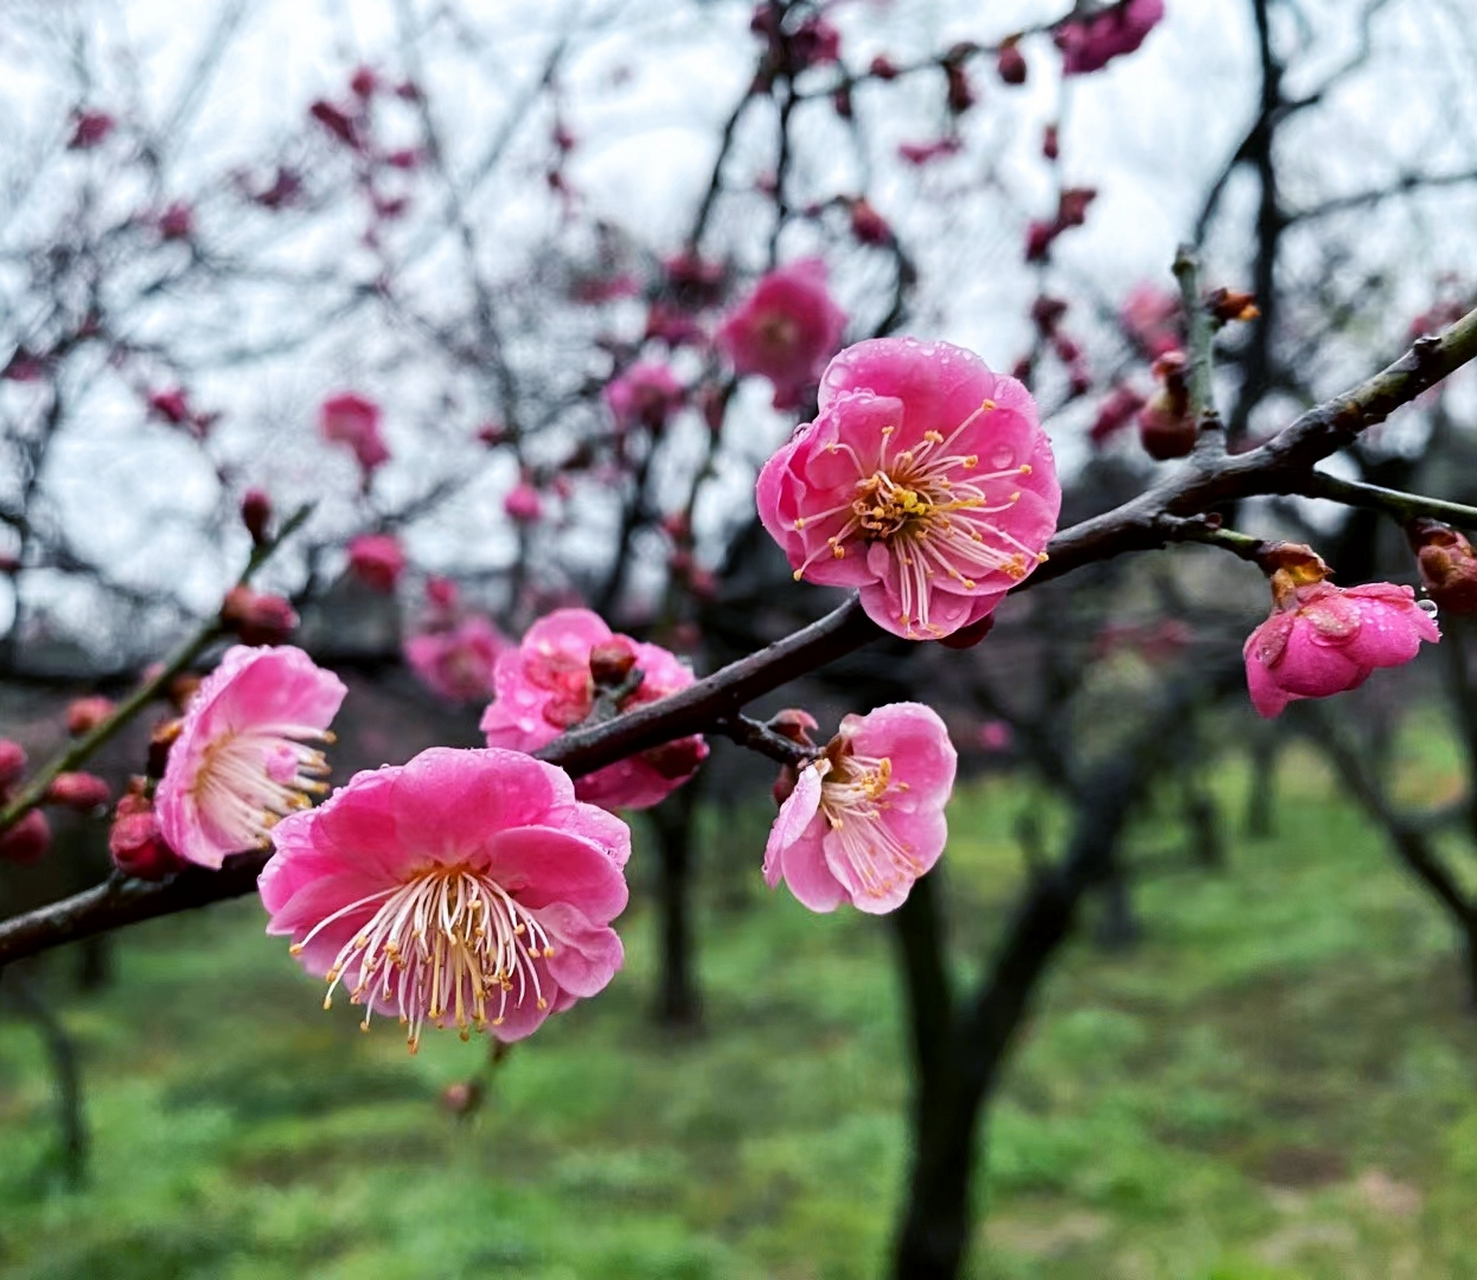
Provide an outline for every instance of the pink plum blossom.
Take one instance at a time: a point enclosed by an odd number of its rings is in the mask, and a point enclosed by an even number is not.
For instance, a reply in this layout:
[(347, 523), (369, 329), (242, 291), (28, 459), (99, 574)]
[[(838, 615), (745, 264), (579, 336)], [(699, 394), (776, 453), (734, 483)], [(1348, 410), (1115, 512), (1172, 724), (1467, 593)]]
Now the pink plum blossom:
[(807, 258), (765, 274), (747, 300), (730, 314), (716, 334), (717, 343), (739, 374), (758, 374), (769, 378), (774, 387), (774, 408), (789, 409), (799, 406), (805, 393), (816, 381), (826, 360), (837, 350), (848, 318), (828, 293), (826, 265), (820, 258)]
[(1266, 719), (1280, 715), (1290, 701), (1326, 697), (1361, 686), (1375, 668), (1401, 665), (1414, 659), (1422, 641), (1438, 642), (1441, 634), (1433, 617), (1420, 608), (1410, 587), (1380, 581), (1344, 589), (1325, 581), (1327, 566), (1304, 547), (1284, 547), (1272, 579), (1274, 606), (1269, 618), (1251, 633), (1243, 648), (1249, 692), (1257, 711)]
[(511, 642), (485, 617), (472, 615), (454, 624), (414, 635), (405, 642), (405, 657), (415, 674), (437, 694), (451, 702), (477, 702), (489, 697), (494, 687), (493, 674), (498, 657), (511, 647)]
[(329, 772), (323, 754), (306, 742), (333, 740), (327, 730), (348, 690), (334, 674), (318, 667), (297, 647), (236, 647), (228, 648), (216, 670), (201, 683), (188, 704), (155, 797), (159, 829), (170, 848), (187, 861), (218, 869), (228, 854), (267, 846), (271, 829), (282, 816), (311, 804), (309, 797), (327, 790), (321, 779)]
[(530, 523), (538, 520), (542, 512), (542, 500), (538, 490), (528, 480), (521, 480), (504, 498), (504, 512), (512, 519), (520, 523)]
[(1123, 0), (1085, 19), (1074, 19), (1060, 24), (1055, 31), (1055, 40), (1063, 55), (1063, 74), (1068, 76), (1099, 71), (1114, 58), (1136, 51), (1153, 28), (1164, 18), (1165, 0)]
[(630, 831), (617, 817), (577, 800), (565, 772), (515, 751), (431, 748), (403, 765), (359, 773), (318, 809), (285, 819), (273, 833), (275, 852), (258, 881), (272, 934), (292, 937), (292, 952), (310, 973), (328, 981), (327, 1007), (340, 983), (363, 1012), (366, 1030), (373, 1013), (400, 1018), (414, 1052), (426, 1025), (458, 1028), (465, 1039), (475, 1029), (509, 1042), (528, 1036), (550, 1015), (604, 989), (623, 962), (622, 943), (609, 924), (626, 906), (628, 892), (622, 868), (630, 854)]
[(1124, 328), (1137, 344), (1151, 356), (1156, 358), (1182, 347), (1182, 304), (1179, 294), (1144, 281), (1130, 291), (1120, 308), (1119, 317)]
[(326, 441), (345, 444), (353, 453), (366, 477), (391, 457), (381, 433), (381, 410), (378, 404), (354, 392), (343, 392), (325, 400), (320, 407), (319, 420), (320, 433)]
[(818, 416), (765, 464), (756, 486), (759, 517), (787, 555), (796, 579), (860, 590), (863, 607), (876, 624), (905, 638), (936, 639), (976, 623), (993, 611), (1008, 590), (1036, 567), (1055, 528), (1061, 497), (1051, 450), (1029, 392), (1015, 378), (994, 373), (975, 354), (946, 343), (925, 344), (914, 339), (875, 339), (852, 346), (833, 359), (821, 382)]
[(929, 870), (940, 856), (948, 835), (943, 809), (952, 791), (958, 757), (940, 717), (925, 705), (908, 702), (885, 705), (864, 716), (846, 715), (839, 732), (816, 762), (802, 769), (772, 828), (765, 852), (764, 877), (771, 889), (783, 879), (800, 903), (813, 911), (829, 912), (845, 901), (868, 914), (894, 911), (906, 899), (915, 880)]
[(685, 388), (666, 365), (654, 362), (638, 362), (610, 381), (603, 390), (604, 399), (621, 429), (643, 426), (654, 432), (662, 430), (670, 416), (680, 408), (685, 398)]
[(348, 545), (349, 569), (352, 574), (374, 590), (386, 593), (393, 592), (406, 566), (406, 556), (397, 537), (384, 534), (364, 534), (351, 539)]
[[(638, 670), (643, 674), (639, 685), (620, 699), (618, 711), (655, 701), (694, 683), (692, 671), (667, 650), (613, 633), (598, 615), (586, 609), (557, 609), (533, 624), (518, 648), (499, 657), (494, 676), (496, 695), (480, 722), (489, 745), (532, 752), (585, 720), (595, 708), (596, 675)], [(702, 737), (694, 735), (641, 753), (575, 781), (579, 798), (606, 808), (647, 808), (659, 802), (689, 778), (709, 752)]]

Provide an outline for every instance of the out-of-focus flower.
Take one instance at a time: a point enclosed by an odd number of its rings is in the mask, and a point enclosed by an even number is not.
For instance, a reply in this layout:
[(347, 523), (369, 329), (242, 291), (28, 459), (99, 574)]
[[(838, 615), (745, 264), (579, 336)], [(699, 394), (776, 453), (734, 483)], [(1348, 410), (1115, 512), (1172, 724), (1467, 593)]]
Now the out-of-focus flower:
[(94, 695), (75, 699), (67, 707), (65, 718), (68, 734), (75, 737), (89, 733), (113, 713), (114, 703), (106, 697)]
[(1050, 447), (1029, 392), (1013, 378), (993, 373), (978, 356), (959, 347), (910, 339), (876, 339), (853, 345), (832, 361), (821, 383), (818, 416), (765, 464), (756, 486), (760, 519), (786, 553), (797, 579), (860, 590), (864, 610), (879, 626), (910, 639), (935, 639), (971, 625), (992, 612), (1006, 592), (1041, 563), (1060, 508), (1061, 492)]
[(805, 392), (814, 384), (827, 360), (838, 348), (847, 318), (828, 292), (826, 266), (820, 258), (807, 258), (766, 274), (758, 283), (753, 293), (728, 317), (716, 335), (717, 344), (740, 374), (758, 374), (768, 378), (774, 386), (774, 408), (787, 410), (800, 404)]
[(37, 809), (31, 809), (11, 827), (0, 833), (0, 861), (7, 861), (19, 865), (26, 865), (36, 862), (47, 853), (51, 845), (51, 832), (49, 823), (44, 813)]
[[(496, 696), (480, 722), (490, 745), (532, 752), (586, 719), (593, 712), (598, 688), (592, 664), (609, 664), (613, 650), (624, 651), (643, 675), (640, 684), (619, 698), (615, 710), (620, 711), (658, 700), (693, 683), (691, 670), (666, 649), (613, 634), (597, 614), (585, 609), (557, 609), (530, 627), (520, 646), (500, 656), (495, 671)], [(709, 752), (703, 739), (696, 735), (646, 751), (577, 780), (575, 786), (580, 799), (609, 808), (646, 808), (657, 803), (689, 778)]]
[(1130, 424), (1145, 403), (1145, 397), (1128, 384), (1116, 384), (1099, 405), (1097, 415), (1089, 431), (1089, 438), (1093, 444), (1100, 447)]
[(406, 566), (406, 557), (398, 537), (386, 534), (364, 534), (352, 538), (348, 545), (348, 561), (350, 572), (363, 583), (375, 590), (386, 593), (393, 592)]
[(116, 119), (107, 112), (94, 109), (80, 109), (73, 114), (73, 130), (67, 145), (70, 150), (90, 150), (102, 144), (113, 132), (116, 126)]
[(111, 798), (111, 791), (107, 782), (99, 776), (88, 772), (74, 771), (59, 773), (48, 786), (45, 797), (45, 802), (86, 812), (108, 804)]
[(1165, 10), (1164, 0), (1124, 0), (1085, 19), (1072, 19), (1058, 25), (1053, 37), (1063, 54), (1063, 74), (1069, 76), (1099, 71), (1114, 58), (1136, 51), (1153, 28), (1163, 19)]
[(1270, 577), (1274, 604), (1269, 618), (1250, 634), (1243, 649), (1250, 695), (1259, 714), (1269, 718), (1279, 715), (1291, 700), (1325, 697), (1359, 687), (1376, 668), (1401, 665), (1415, 658), (1421, 641), (1437, 642), (1441, 635), (1434, 619), (1418, 606), (1411, 587), (1382, 582), (1342, 589), (1326, 581), (1329, 567), (1306, 546), (1282, 544), (1264, 559), (1276, 568)]
[(654, 432), (661, 432), (670, 417), (682, 406), (686, 396), (685, 388), (666, 365), (654, 362), (639, 362), (632, 365), (605, 386), (603, 396), (618, 425), (624, 430), (640, 425)]
[(1119, 312), (1120, 321), (1129, 335), (1150, 357), (1157, 358), (1181, 347), (1183, 343), (1181, 299), (1177, 293), (1146, 282), (1135, 286), (1126, 297)]
[(193, 209), (187, 202), (181, 200), (170, 203), (158, 214), (156, 222), (161, 238), (167, 241), (187, 240), (193, 235), (195, 225)]
[(881, 707), (864, 716), (848, 716), (820, 759), (801, 770), (793, 790), (781, 807), (766, 846), (763, 875), (772, 889), (783, 879), (799, 902), (813, 911), (828, 912), (847, 901), (863, 912), (878, 914), (895, 910), (907, 897), (915, 880), (935, 865), (948, 835), (943, 810), (953, 788), (957, 757), (942, 720), (928, 706), (906, 702)]
[(245, 646), (278, 645), (288, 639), (300, 620), (289, 601), (280, 596), (256, 592), (245, 585), (232, 588), (226, 595), (220, 614), (221, 625), (236, 634)]
[(479, 615), (472, 615), (451, 626), (422, 632), (412, 636), (404, 644), (406, 660), (418, 677), (437, 694), (451, 702), (477, 702), (488, 698), (493, 690), (493, 671), (499, 655), (511, 647), (511, 642), (497, 630), (489, 620)]
[(538, 489), (525, 478), (513, 487), (504, 498), (504, 512), (513, 520), (520, 523), (531, 523), (536, 521), (542, 516), (542, 500)]
[(532, 1033), (548, 1016), (604, 989), (623, 961), (623, 947), (609, 922), (625, 908), (628, 894), (622, 869), (630, 853), (629, 829), (618, 818), (577, 800), (564, 772), (516, 751), (432, 748), (404, 765), (360, 773), (320, 808), (285, 819), (274, 832), (275, 853), (260, 876), (259, 889), (270, 918), (268, 933), (292, 937), (292, 951), (309, 972), (328, 981), (325, 1008), (340, 983), (364, 1010), (366, 1029), (373, 1013), (400, 1018), (414, 1052), (426, 1025), (490, 1032), (500, 1040), (518, 1040)]
[(319, 413), (319, 428), (322, 436), (326, 441), (345, 444), (353, 453), (366, 477), (392, 457), (380, 431), (381, 410), (378, 404), (354, 392), (342, 392), (322, 402)]
[(1016, 39), (1003, 41), (997, 53), (997, 72), (1002, 82), (1008, 85), (1017, 86), (1025, 83), (1028, 75), (1028, 66)]
[(26, 753), (19, 743), (7, 738), (0, 738), (0, 792), (14, 785), (24, 774), (27, 761)]
[(323, 793), (328, 766), (321, 752), (305, 743), (333, 740), (327, 730), (348, 690), (336, 675), (316, 666), (304, 651), (291, 647), (256, 648), (237, 646), (227, 650), (215, 671), (201, 683), (185, 712), (155, 796), (159, 826), (168, 845), (187, 861), (218, 868), (229, 853), (267, 846), (271, 829), (283, 815), (311, 804), (310, 796)]

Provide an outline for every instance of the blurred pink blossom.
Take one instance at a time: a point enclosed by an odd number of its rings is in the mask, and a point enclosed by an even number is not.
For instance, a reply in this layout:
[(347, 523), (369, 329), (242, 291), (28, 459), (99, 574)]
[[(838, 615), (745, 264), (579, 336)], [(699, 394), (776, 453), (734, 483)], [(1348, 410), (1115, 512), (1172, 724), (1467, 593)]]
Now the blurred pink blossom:
[(1114, 58), (1136, 51), (1153, 28), (1164, 18), (1165, 0), (1123, 0), (1085, 19), (1074, 19), (1061, 23), (1056, 29), (1054, 38), (1063, 55), (1063, 75), (1070, 76), (1098, 71)]
[(681, 407), (686, 397), (685, 388), (666, 365), (650, 361), (633, 364), (605, 386), (603, 396), (618, 425), (624, 430), (641, 424), (655, 433), (664, 428), (669, 417)]
[(381, 433), (381, 409), (377, 403), (354, 392), (342, 392), (323, 401), (319, 413), (319, 427), (322, 437), (328, 442), (345, 444), (353, 452), (366, 478), (391, 457)]
[(393, 592), (406, 566), (406, 556), (398, 538), (388, 534), (365, 534), (352, 538), (347, 546), (349, 570), (359, 580), (376, 591), (387, 593)]
[(449, 627), (421, 632), (406, 640), (404, 648), (406, 660), (416, 675), (437, 694), (451, 702), (478, 702), (490, 696), (493, 689), (493, 673), (498, 657), (512, 645), (485, 616), (472, 615)]
[(807, 258), (767, 273), (758, 283), (753, 293), (726, 319), (716, 335), (717, 344), (740, 374), (759, 374), (773, 382), (775, 409), (789, 409), (798, 406), (841, 341), (847, 318), (828, 292), (826, 266), (820, 258)]

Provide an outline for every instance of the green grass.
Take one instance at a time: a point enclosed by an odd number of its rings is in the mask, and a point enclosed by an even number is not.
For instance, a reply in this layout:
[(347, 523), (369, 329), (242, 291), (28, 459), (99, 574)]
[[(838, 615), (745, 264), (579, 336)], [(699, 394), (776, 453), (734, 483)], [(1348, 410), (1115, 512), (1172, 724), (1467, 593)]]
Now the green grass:
[[(359, 1034), (352, 1010), (319, 1011), (319, 990), (262, 930), (259, 908), (248, 902), (139, 928), (119, 938), (117, 985), (95, 997), (63, 996), (62, 1012), (84, 1053), (94, 1148), (89, 1188), (68, 1192), (55, 1173), (48, 1079), (34, 1030), (11, 1019), (0, 1030), (0, 1277), (71, 1280), (453, 1277), (838, 1280), (879, 1275), (904, 1163), (907, 1077), (887, 928), (849, 912), (817, 919), (785, 897), (741, 896), (739, 874), (755, 880), (766, 819), (757, 812), (714, 823), (708, 837), (702, 959), (710, 1034), (677, 1040), (648, 1026), (653, 917), (639, 902), (624, 925), (631, 961), (608, 993), (551, 1023), (494, 1070), (484, 1107), (462, 1119), (440, 1105), (441, 1089), (482, 1069), (487, 1046), (431, 1035), (413, 1058), (393, 1026)], [(1234, 843), (1228, 871), (1161, 870), (1138, 893), (1147, 933), (1136, 951), (1108, 956), (1079, 941), (1052, 977), (989, 1125), (990, 1171), (974, 1274), (982, 1280), (1460, 1280), (1477, 1271), (1477, 1020), (1468, 1013), (1448, 929), (1308, 759), (1291, 760), (1276, 840)], [(956, 798), (946, 887), (964, 972), (996, 933), (1021, 871), (1011, 825), (1031, 790), (1003, 779)], [(1149, 819), (1134, 832), (1133, 849), (1160, 864), (1179, 836), (1169, 821)], [(1406, 792), (1439, 798), (1450, 777), (1435, 766), (1401, 780)], [(1244, 783), (1234, 769), (1217, 782), (1234, 819)]]

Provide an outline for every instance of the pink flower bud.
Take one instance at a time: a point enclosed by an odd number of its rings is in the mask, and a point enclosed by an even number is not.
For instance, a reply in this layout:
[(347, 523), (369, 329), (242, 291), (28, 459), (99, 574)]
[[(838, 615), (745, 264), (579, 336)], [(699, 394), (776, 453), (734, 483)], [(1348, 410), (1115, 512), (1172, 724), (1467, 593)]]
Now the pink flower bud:
[(46, 802), (83, 811), (89, 811), (106, 805), (111, 798), (110, 787), (104, 779), (87, 772), (62, 772), (52, 781), (46, 792)]
[(1054, 162), (1059, 158), (1060, 150), (1060, 141), (1059, 126), (1052, 124), (1044, 127), (1042, 143), (1042, 154), (1045, 159)]
[(379, 80), (376, 74), (371, 68), (361, 65), (353, 73), (349, 82), (350, 89), (357, 97), (368, 99), (379, 89)]
[(1341, 589), (1326, 581), (1329, 569), (1306, 545), (1276, 544), (1262, 555), (1263, 566), (1272, 569), (1273, 612), (1248, 638), (1243, 648), (1249, 692), (1258, 713), (1267, 718), (1278, 716), (1291, 700), (1325, 697), (1359, 687), (1376, 668), (1402, 665), (1415, 657), (1421, 641), (1438, 642), (1441, 636), (1434, 619), (1417, 605), (1411, 587), (1381, 582)]
[(112, 133), (116, 125), (114, 117), (107, 113), (99, 110), (82, 109), (73, 114), (73, 131), (67, 145), (70, 150), (90, 150), (102, 144)]
[(875, 55), (869, 65), (869, 74), (876, 79), (887, 81), (894, 79), (898, 74), (898, 70), (895, 64), (885, 55)]
[(352, 574), (372, 589), (386, 594), (393, 592), (406, 566), (406, 557), (398, 539), (392, 535), (377, 535), (369, 534), (355, 537), (348, 543), (349, 569)]
[(355, 117), (336, 106), (324, 100), (317, 100), (310, 105), (309, 114), (341, 143), (355, 151), (363, 151), (363, 141), (360, 136), (358, 123)]
[(886, 219), (862, 196), (851, 202), (850, 208), (851, 228), (853, 235), (859, 243), (876, 246), (883, 246), (893, 243), (893, 231)]
[(1435, 521), (1422, 519), (1413, 523), (1407, 531), (1412, 547), (1416, 551), (1422, 583), (1430, 597), (1442, 608), (1457, 613), (1477, 613), (1477, 558), (1469, 541), (1461, 532)]
[(537, 521), (542, 513), (542, 502), (538, 490), (526, 480), (522, 480), (504, 498), (504, 512), (513, 520), (520, 523), (531, 523)]
[(1000, 47), (997, 58), (997, 72), (1002, 82), (1008, 85), (1017, 86), (1026, 83), (1028, 72), (1027, 63), (1015, 39), (1003, 41)]
[(441, 1096), (442, 1106), (451, 1114), (460, 1117), (469, 1116), (480, 1108), (484, 1095), (484, 1089), (480, 1082), (474, 1080), (449, 1083), (443, 1090)]
[(28, 812), (14, 825), (0, 834), (0, 859), (21, 865), (34, 863), (46, 854), (51, 844), (50, 825), (45, 815), (40, 810), (34, 809)]
[(590, 652), (589, 664), (591, 677), (597, 687), (615, 687), (620, 685), (636, 666), (637, 656), (630, 642), (623, 637), (617, 636), (593, 645)]
[(186, 864), (168, 846), (160, 833), (151, 800), (139, 792), (131, 792), (119, 800), (109, 835), (109, 852), (114, 865), (123, 873), (139, 879), (157, 881), (181, 869)]
[(245, 586), (237, 586), (227, 593), (220, 614), (222, 625), (237, 634), (243, 643), (250, 646), (282, 644), (297, 626), (299, 619), (289, 602), (281, 596), (258, 593)]
[(18, 743), (8, 738), (0, 738), (0, 793), (14, 785), (24, 774), (27, 761), (26, 752)]
[(459, 600), (459, 588), (455, 582), (443, 576), (433, 575), (425, 583), (425, 593), (427, 601), (434, 609), (448, 611), (456, 608)]
[(260, 488), (250, 488), (242, 497), (240, 507), (241, 518), (255, 545), (259, 547), (266, 543), (273, 512), (272, 504), (268, 495)]
[(194, 217), (192, 207), (183, 201), (175, 201), (166, 207), (158, 216), (157, 225), (161, 238), (167, 241), (176, 241), (190, 238), (194, 230)]

